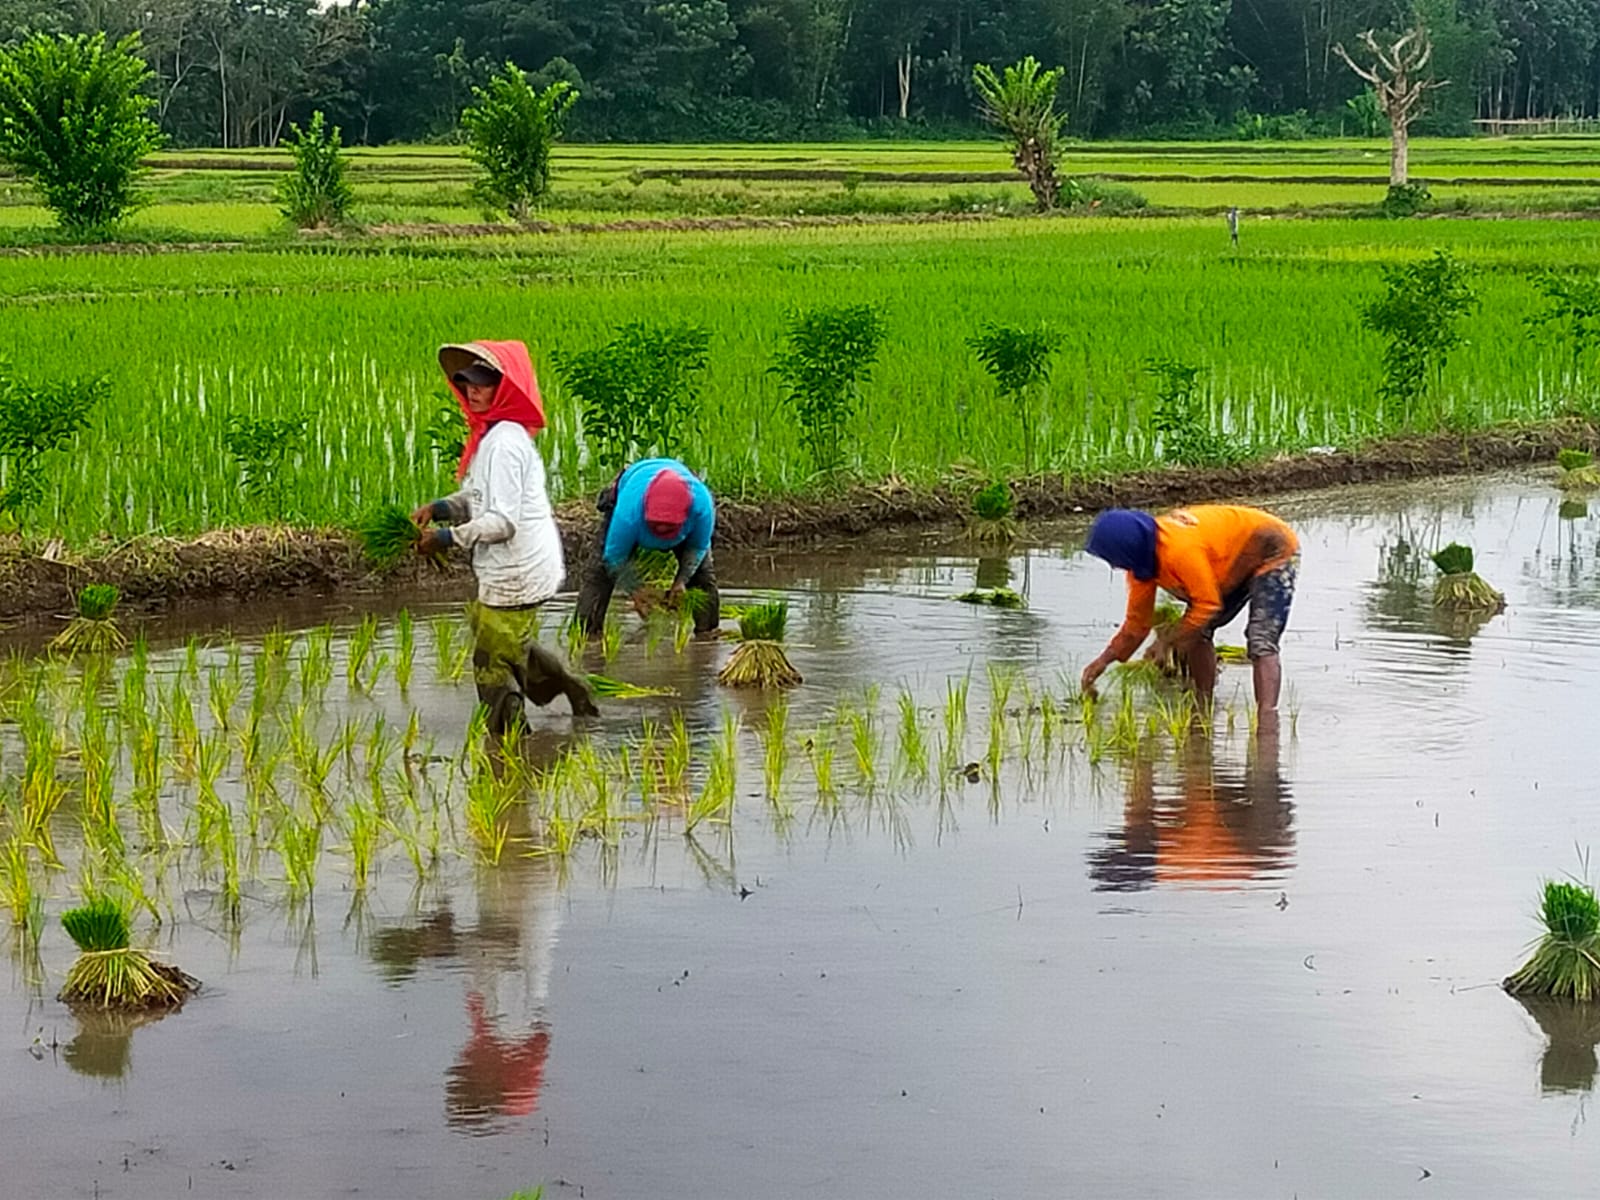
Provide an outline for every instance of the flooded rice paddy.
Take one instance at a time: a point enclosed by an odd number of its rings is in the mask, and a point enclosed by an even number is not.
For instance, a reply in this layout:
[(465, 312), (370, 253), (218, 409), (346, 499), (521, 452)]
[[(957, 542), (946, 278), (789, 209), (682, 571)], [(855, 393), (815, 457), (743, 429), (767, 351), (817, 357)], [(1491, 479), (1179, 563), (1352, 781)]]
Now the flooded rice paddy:
[[(1600, 1019), (1519, 1004), (1497, 988), (1533, 937), (1540, 880), (1573, 871), (1600, 833), (1593, 740), (1600, 681), (1600, 518), (1566, 509), (1544, 479), (1499, 477), (1296, 497), (1273, 505), (1303, 533), (1301, 586), (1284, 650), (1287, 703), (1276, 739), (1251, 727), (1247, 668), (1225, 666), (1214, 726), (1195, 731), (1176, 697), (1108, 698), (1086, 726), (1071, 682), (1120, 617), (1121, 581), (1078, 552), (1081, 528), (1033, 529), (1034, 548), (981, 559), (967, 543), (922, 541), (723, 563), (742, 596), (781, 590), (792, 602), (788, 653), (807, 680), (775, 718), (771, 702), (715, 686), (727, 645), (684, 647), (630, 619), (608, 675), (676, 689), (677, 697), (607, 703), (602, 721), (576, 728), (563, 711), (535, 713), (525, 770), (488, 774), (461, 758), (472, 694), (463, 623), (452, 609), (416, 613), (410, 635), (350, 612), (232, 613), (233, 633), (152, 628), (146, 678), (127, 656), (85, 698), (78, 669), (11, 667), (0, 753), (11, 838), (48, 759), (60, 788), (45, 831), (59, 866), (27, 852), (46, 919), (37, 944), (17, 930), (0, 1003), (0, 1196), (11, 1197), (497, 1197), (543, 1184), (546, 1196), (1248, 1196), (1584, 1194), (1600, 1164), (1600, 1132), (1587, 1124)], [(80, 1018), (53, 998), (74, 953), (58, 922), (88, 874), (149, 896), (140, 936), (206, 985), (183, 1009), (158, 1019)], [(1466, 540), (1510, 608), (1477, 630), (1438, 625), (1426, 549)], [(976, 584), (1023, 590), (1030, 607), (1014, 613), (949, 602)], [(416, 643), (408, 688), (395, 680), (404, 635)], [(264, 632), (276, 619), (335, 634)]]

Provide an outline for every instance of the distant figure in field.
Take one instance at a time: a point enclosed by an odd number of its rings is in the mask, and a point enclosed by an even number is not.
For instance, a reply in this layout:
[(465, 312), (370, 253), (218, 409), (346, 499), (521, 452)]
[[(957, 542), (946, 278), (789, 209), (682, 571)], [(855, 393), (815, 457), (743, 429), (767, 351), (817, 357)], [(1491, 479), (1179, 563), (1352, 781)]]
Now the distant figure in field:
[(537, 609), (559, 589), (564, 575), (562, 547), (547, 491), (544, 464), (531, 439), (546, 423), (529, 354), (523, 342), (507, 341), (443, 346), (438, 360), (461, 406), (469, 431), (458, 469), (462, 490), (418, 509), (412, 517), (424, 531), (417, 552), (431, 556), (458, 547), (470, 553), (479, 597), (467, 610), (474, 637), (474, 675), (480, 702), (487, 708), (489, 732), (500, 738), (524, 722), (524, 701), (542, 706), (565, 694), (575, 715), (598, 715), (587, 685), (536, 642)]
[(1227, 223), (1232, 245), (1237, 248), (1239, 242), (1239, 207), (1230, 207), (1227, 212)]
[(632, 559), (640, 549), (672, 552), (679, 563), (665, 601), (670, 608), (684, 602), (687, 591), (695, 590), (694, 613), (695, 634), (704, 636), (719, 627), (720, 608), (711, 552), (716, 510), (710, 490), (687, 466), (672, 458), (657, 458), (638, 461), (621, 472), (596, 500), (603, 520), (582, 579), (576, 611), (577, 624), (590, 635), (602, 628), (615, 586), (621, 578), (632, 594), (637, 608), (642, 605), (643, 580), (629, 577)]
[(1124, 623), (1103, 652), (1084, 669), (1080, 683), (1086, 694), (1095, 695), (1095, 682), (1112, 663), (1126, 661), (1151, 633), (1158, 588), (1187, 603), (1183, 619), (1168, 633), (1161, 634), (1145, 656), (1159, 662), (1169, 654), (1186, 663), (1195, 692), (1208, 703), (1214, 694), (1217, 667), (1213, 640), (1215, 631), (1233, 620), (1248, 604), (1247, 647), (1253, 670), (1254, 696), (1263, 721), (1275, 719), (1281, 687), (1279, 644), (1292, 604), (1299, 558), (1299, 540), (1291, 528), (1277, 517), (1256, 508), (1205, 504), (1157, 517), (1139, 510), (1111, 509), (1099, 515), (1090, 530), (1087, 551), (1128, 574), (1128, 603)]

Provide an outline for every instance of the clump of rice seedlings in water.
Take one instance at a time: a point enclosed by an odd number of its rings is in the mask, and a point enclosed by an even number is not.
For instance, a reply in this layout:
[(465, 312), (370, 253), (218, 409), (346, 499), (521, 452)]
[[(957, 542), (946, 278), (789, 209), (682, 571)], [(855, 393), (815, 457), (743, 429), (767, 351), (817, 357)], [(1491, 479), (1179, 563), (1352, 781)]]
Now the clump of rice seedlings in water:
[(995, 480), (973, 495), (967, 533), (975, 540), (992, 545), (1004, 545), (1014, 541), (1020, 528), (1014, 517), (1015, 502), (1008, 484), (1003, 480)]
[(377, 670), (374, 670), (372, 680), (366, 679), (367, 666), (371, 662), (378, 635), (378, 621), (374, 614), (366, 614), (351, 634), (347, 643), (346, 671), (348, 688), (364, 692), (371, 684), (376, 682)]
[(414, 621), (408, 609), (401, 609), (395, 618), (395, 654), (394, 669), (396, 685), (402, 693), (408, 692), (414, 667), (415, 653), (415, 626)]
[(962, 603), (1013, 610), (1026, 608), (1026, 599), (1013, 589), (1007, 588), (976, 589), (955, 595), (951, 599)]
[(691, 803), (685, 815), (684, 834), (690, 834), (703, 821), (710, 820), (720, 824), (730, 822), (737, 781), (737, 718), (727, 712), (719, 737), (713, 741), (706, 779), (701, 792)]
[(1564, 491), (1581, 492), (1600, 490), (1600, 467), (1595, 466), (1591, 452), (1575, 449), (1564, 449), (1556, 456), (1560, 470), (1559, 485)]
[(120, 590), (111, 584), (90, 584), (79, 590), (75, 598), (75, 611), (67, 626), (51, 643), (51, 648), (67, 654), (102, 654), (120, 649), (126, 645), (126, 640), (113, 614), (120, 600)]
[(587, 674), (586, 680), (592, 693), (597, 697), (613, 699), (637, 699), (676, 695), (675, 691), (670, 688), (638, 685), (597, 674)]
[(1441, 574), (1434, 587), (1434, 607), (1455, 612), (1482, 612), (1497, 613), (1505, 608), (1505, 597), (1474, 572), (1474, 556), (1470, 547), (1457, 543), (1453, 543), (1432, 555), (1432, 559)]
[(69, 970), (59, 997), (63, 1002), (103, 1009), (143, 1009), (179, 1006), (198, 986), (198, 982), (174, 967), (154, 961), (143, 951), (131, 947), (130, 917), (124, 906), (108, 896), (98, 896), (62, 915), (62, 925), (82, 953)]
[(787, 703), (781, 700), (774, 703), (767, 709), (765, 727), (762, 732), (764, 781), (766, 794), (769, 801), (776, 802), (780, 795), (788, 761), (788, 724), (789, 712)]
[(603, 662), (609, 664), (615, 660), (621, 649), (623, 641), (623, 630), (621, 622), (613, 616), (608, 615), (603, 624), (601, 634), (601, 653)]
[(399, 504), (389, 503), (364, 516), (355, 528), (365, 554), (374, 565), (380, 568), (392, 567), (410, 553), (421, 539), (422, 532), (406, 509)]
[(1542, 995), (1584, 1002), (1600, 998), (1600, 901), (1587, 883), (1550, 881), (1545, 884), (1540, 914), (1546, 929), (1525, 965), (1502, 982), (1505, 990), (1514, 995)]
[(898, 695), (898, 763), (907, 776), (914, 779), (924, 779), (928, 772), (927, 749), (921, 722), (921, 716), (911, 691), (903, 686)]
[(718, 681), (725, 686), (737, 688), (782, 688), (798, 686), (804, 679), (789, 661), (782, 647), (787, 625), (788, 603), (778, 600), (751, 607), (744, 611), (739, 620), (741, 642), (719, 674)]
[(463, 636), (459, 623), (449, 615), (441, 614), (432, 621), (437, 672), (440, 678), (449, 682), (457, 682), (462, 678), (472, 651), (471, 641)]

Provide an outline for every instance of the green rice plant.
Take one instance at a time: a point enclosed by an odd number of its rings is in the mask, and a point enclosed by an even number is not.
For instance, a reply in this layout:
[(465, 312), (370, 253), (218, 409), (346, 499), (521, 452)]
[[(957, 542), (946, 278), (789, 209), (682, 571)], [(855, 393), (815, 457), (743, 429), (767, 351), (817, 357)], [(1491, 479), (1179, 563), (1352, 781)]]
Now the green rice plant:
[(306, 635), (299, 665), (299, 689), (301, 698), (304, 702), (319, 695), (331, 681), (333, 673), (332, 654), (333, 630), (328, 624), (311, 631)]
[(592, 693), (597, 697), (612, 699), (637, 699), (675, 695), (674, 689), (669, 688), (638, 685), (596, 674), (587, 674), (586, 680)]
[(1015, 540), (1019, 530), (1015, 517), (1015, 502), (1009, 485), (1004, 479), (995, 479), (974, 494), (967, 527), (969, 536), (975, 540), (997, 546), (1004, 546)]
[(1503, 981), (1504, 989), (1514, 995), (1539, 995), (1556, 997), (1584, 1003), (1600, 998), (1600, 901), (1587, 883), (1551, 881), (1545, 883), (1540, 914), (1546, 928), (1529, 959), (1514, 973)]
[(402, 608), (395, 617), (395, 681), (403, 696), (408, 692), (414, 667), (415, 653), (415, 630), (414, 621), (408, 609)]
[(806, 748), (813, 772), (817, 802), (824, 807), (832, 807), (837, 803), (838, 791), (834, 774), (834, 731), (830, 726), (817, 729), (807, 741)]
[(275, 847), (280, 859), (289, 898), (296, 901), (314, 896), (322, 842), (323, 826), (315, 813), (302, 813), (293, 806), (286, 806), (277, 819)]
[(355, 530), (367, 559), (379, 568), (391, 568), (413, 551), (421, 539), (422, 531), (413, 520), (408, 510), (399, 504), (388, 503), (370, 512), (356, 525)]
[(763, 751), (763, 777), (766, 797), (770, 803), (778, 805), (787, 771), (789, 750), (789, 708), (786, 701), (778, 700), (766, 708), (764, 724), (760, 735)]
[(898, 693), (897, 701), (899, 717), (898, 728), (898, 765), (907, 777), (918, 780), (925, 779), (928, 773), (927, 749), (922, 728), (921, 715), (913, 695), (909, 688), (903, 686)]
[(62, 914), (62, 925), (81, 952), (67, 973), (60, 996), (64, 1002), (104, 1009), (141, 1009), (180, 1006), (198, 984), (173, 967), (153, 961), (146, 953), (131, 946), (131, 923), (125, 906), (102, 894)]
[(944, 753), (943, 765), (948, 769), (954, 766), (961, 754), (966, 732), (968, 717), (968, 698), (970, 690), (970, 674), (957, 678), (947, 678), (943, 711)]
[(955, 601), (968, 604), (1014, 610), (1026, 608), (1026, 599), (1011, 588), (998, 588), (996, 589), (977, 589), (958, 594), (952, 597)]
[(213, 666), (208, 673), (207, 704), (214, 725), (222, 729), (231, 729), (233, 711), (243, 690), (242, 680), (223, 669)]
[(1559, 485), (1564, 492), (1583, 493), (1600, 490), (1600, 467), (1595, 467), (1591, 452), (1574, 449), (1563, 449), (1558, 453)]
[(870, 790), (877, 780), (876, 758), (879, 746), (879, 737), (875, 720), (875, 714), (869, 702), (865, 707), (848, 707), (841, 715), (849, 731), (858, 782)]
[(487, 751), (479, 750), (472, 755), (472, 767), (468, 776), (466, 812), (467, 829), (475, 844), (482, 860), (491, 865), (499, 865), (509, 838), (509, 815), (518, 798), (515, 786), (497, 774), (488, 758)]
[(384, 826), (378, 808), (356, 801), (345, 807), (344, 826), (351, 866), (351, 886), (358, 891), (365, 890), (371, 879)]
[(458, 682), (462, 677), (471, 654), (471, 643), (463, 637), (459, 622), (453, 617), (442, 614), (435, 617), (432, 624), (437, 673), (440, 679), (449, 682)]
[(736, 688), (784, 688), (797, 686), (804, 681), (789, 661), (782, 647), (787, 628), (788, 604), (782, 600), (773, 600), (744, 609), (739, 618), (740, 643), (717, 676), (720, 684)]
[[(351, 634), (347, 643), (346, 671), (348, 687), (354, 691), (369, 691), (376, 683), (381, 667), (381, 661), (374, 665), (373, 654), (378, 641), (379, 627), (376, 614), (366, 614)], [(369, 666), (373, 667), (371, 678), (367, 674)]]
[(1039, 700), (1040, 736), (1045, 755), (1052, 753), (1057, 740), (1062, 734), (1063, 715), (1053, 695), (1047, 691), (1041, 695)]
[(685, 814), (684, 833), (691, 834), (704, 821), (725, 824), (731, 822), (732, 810), (737, 783), (737, 718), (731, 713), (726, 713), (719, 735), (712, 743), (706, 778), (699, 795), (692, 800)]
[(608, 614), (602, 626), (601, 641), (602, 661), (608, 665), (615, 660), (621, 649), (623, 641), (623, 630), (620, 620)]
[(121, 649), (127, 644), (113, 613), (120, 600), (120, 589), (111, 584), (89, 584), (78, 591), (75, 600), (75, 612), (65, 629), (51, 642), (51, 648), (67, 654), (102, 654)]
[(32, 868), (30, 843), (14, 831), (0, 846), (0, 900), (11, 913), (12, 925), (23, 928), (39, 899)]
[(1434, 607), (1456, 613), (1465, 612), (1497, 613), (1505, 608), (1505, 597), (1474, 572), (1474, 557), (1471, 548), (1459, 543), (1452, 543), (1431, 556), (1440, 573), (1434, 588)]

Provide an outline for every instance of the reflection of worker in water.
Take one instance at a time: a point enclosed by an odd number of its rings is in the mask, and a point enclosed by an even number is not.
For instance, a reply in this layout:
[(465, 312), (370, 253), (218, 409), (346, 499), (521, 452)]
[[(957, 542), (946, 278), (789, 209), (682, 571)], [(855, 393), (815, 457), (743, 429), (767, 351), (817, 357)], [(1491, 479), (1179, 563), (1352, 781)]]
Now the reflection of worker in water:
[(545, 1012), (558, 920), (554, 877), (545, 865), (524, 860), (479, 875), (477, 925), (459, 929), (449, 908), (438, 911), (416, 927), (382, 930), (375, 936), (373, 953), (392, 980), (413, 978), (420, 960), (432, 959), (463, 964), (469, 980), (465, 995), (468, 1037), (445, 1078), (446, 1120), (453, 1127), (469, 1131), (489, 1131), (500, 1119), (526, 1116), (537, 1110), (552, 1036)]
[(1157, 788), (1154, 763), (1143, 759), (1131, 765), (1123, 827), (1106, 835), (1106, 844), (1090, 853), (1090, 873), (1100, 891), (1140, 891), (1162, 883), (1229, 889), (1275, 874), (1288, 864), (1293, 845), (1292, 808), (1279, 766), (1278, 734), (1268, 731), (1259, 734), (1241, 777), (1216, 770), (1209, 741), (1197, 736), (1178, 759), (1176, 789)]
[(1113, 663), (1128, 660), (1152, 631), (1158, 588), (1187, 602), (1184, 618), (1171, 633), (1161, 634), (1146, 656), (1159, 661), (1172, 654), (1186, 661), (1193, 687), (1205, 701), (1214, 693), (1217, 666), (1213, 639), (1215, 631), (1235, 619), (1248, 605), (1247, 647), (1252, 666), (1255, 699), (1264, 722), (1275, 721), (1281, 685), (1279, 643), (1287, 621), (1296, 581), (1299, 545), (1297, 536), (1283, 521), (1261, 510), (1239, 506), (1202, 505), (1156, 517), (1143, 511), (1112, 509), (1100, 514), (1091, 529), (1086, 549), (1128, 575), (1128, 603), (1124, 623), (1102, 653), (1085, 668), (1080, 682), (1085, 693), (1093, 696), (1096, 679)]

